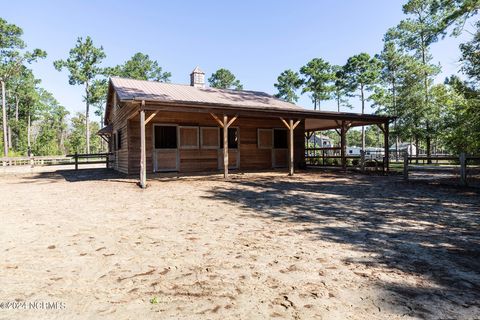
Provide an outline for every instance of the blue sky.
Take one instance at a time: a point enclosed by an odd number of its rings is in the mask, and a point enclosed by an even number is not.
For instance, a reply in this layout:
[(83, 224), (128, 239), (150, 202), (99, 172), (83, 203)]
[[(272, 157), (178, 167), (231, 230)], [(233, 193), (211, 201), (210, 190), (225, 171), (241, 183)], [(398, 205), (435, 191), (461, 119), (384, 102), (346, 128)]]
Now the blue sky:
[[(374, 54), (382, 49), (382, 37), (388, 28), (396, 25), (403, 17), (401, 9), (404, 0), (370, 0), (254, 1), (147, 1), (143, 0), (129, 1), (52, 1), (17, 1), (3, 2), (0, 17), (23, 28), (24, 38), (30, 49), (38, 47), (47, 51), (48, 58), (32, 66), (36, 76), (42, 79), (42, 85), (72, 112), (83, 111), (82, 88), (68, 85), (67, 72), (57, 72), (51, 63), (57, 59), (66, 58), (77, 37), (90, 35), (96, 45), (102, 45), (107, 55), (103, 65), (110, 66), (122, 63), (136, 52), (143, 52), (158, 60), (163, 69), (172, 73), (172, 83), (188, 83), (191, 70), (198, 65), (209, 75), (220, 67), (229, 68), (243, 84), (245, 89), (275, 93), (274, 84), (278, 75), (285, 69), (297, 70), (312, 58), (321, 57), (335, 64), (344, 64), (349, 56), (362, 52)], [(438, 82), (458, 70), (458, 45), (464, 38), (448, 38), (432, 46), (433, 59), (442, 65), (443, 72), (438, 78)], [(310, 99), (304, 94), (298, 104), (312, 109)], [(335, 102), (322, 102), (322, 110), (335, 110)], [(353, 99), (354, 112), (360, 112), (359, 103)]]

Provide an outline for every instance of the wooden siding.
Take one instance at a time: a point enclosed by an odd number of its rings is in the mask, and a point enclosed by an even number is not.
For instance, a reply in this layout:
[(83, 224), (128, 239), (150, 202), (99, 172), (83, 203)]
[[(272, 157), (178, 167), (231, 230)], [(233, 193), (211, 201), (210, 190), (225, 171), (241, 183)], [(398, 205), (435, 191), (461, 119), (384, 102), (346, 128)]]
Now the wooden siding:
[[(255, 118), (239, 117), (231, 126), (239, 128), (239, 150), (229, 150), (229, 166), (234, 167), (237, 161), (236, 156), (239, 152), (239, 159), (238, 168), (247, 170), (268, 169), (273, 168), (273, 149), (258, 149), (258, 129), (285, 128), (280, 119), (270, 118)], [(146, 152), (147, 172), (153, 172), (154, 166), (153, 125), (174, 124), (181, 126), (206, 127), (218, 127), (216, 121), (207, 113), (159, 112), (146, 126)], [(201, 142), (198, 148), (178, 149), (178, 163), (180, 172), (209, 171), (216, 171), (223, 167), (223, 158), (221, 149), (203, 148)], [(122, 133), (128, 140), (128, 159), (128, 174), (139, 174), (140, 166), (140, 129), (138, 116), (128, 120), (128, 134)], [(295, 130), (295, 165), (298, 166), (304, 162), (304, 125), (303, 120)], [(153, 113), (148, 111), (146, 117)], [(288, 161), (285, 157), (285, 167)]]
[[(129, 155), (128, 144), (128, 132), (127, 123), (128, 122), (124, 121), (121, 126), (114, 126), (113, 134), (117, 135), (117, 140), (118, 138), (118, 132), (122, 131), (121, 132), (121, 149), (117, 149), (117, 146), (114, 146), (114, 152), (115, 156), (114, 169), (124, 173), (128, 173), (128, 159)], [(118, 146), (118, 141), (116, 142)]]
[[(139, 109), (130, 105), (122, 104), (118, 104), (120, 105), (113, 105), (109, 114), (108, 122), (112, 124), (112, 130), (115, 135), (120, 129), (122, 133), (121, 136), (122, 140), (121, 143), (122, 147), (120, 150), (116, 150), (116, 146), (114, 146), (115, 161), (113, 167), (114, 169), (124, 173), (129, 173), (129, 157), (131, 154), (129, 148), (130, 146), (129, 141), (129, 137), (128, 118)], [(116, 98), (112, 99), (113, 104), (116, 104), (117, 99)]]
[(214, 149), (199, 149), (195, 150), (180, 150), (180, 172), (210, 171), (216, 171), (218, 166), (217, 153), (218, 151)]

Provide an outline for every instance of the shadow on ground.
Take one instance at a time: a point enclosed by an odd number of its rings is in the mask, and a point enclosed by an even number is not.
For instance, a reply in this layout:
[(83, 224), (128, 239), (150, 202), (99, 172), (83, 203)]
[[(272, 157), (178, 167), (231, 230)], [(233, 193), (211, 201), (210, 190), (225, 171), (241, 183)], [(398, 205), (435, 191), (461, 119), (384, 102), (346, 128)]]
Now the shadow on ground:
[[(347, 262), (384, 268), (427, 279), (428, 285), (411, 286), (397, 283), (381, 283), (382, 287), (405, 301), (421, 299), (439, 299), (465, 308), (480, 307), (480, 191), (473, 189), (460, 189), (404, 183), (401, 179), (390, 177), (343, 176), (338, 174), (306, 174), (292, 179), (278, 178), (239, 179), (230, 181), (228, 186), (210, 190), (208, 198), (237, 203), (253, 215), (301, 225), (302, 230), (318, 240), (352, 245), (355, 249), (373, 254), (374, 260)], [(418, 307), (415, 316), (427, 316), (428, 312)]]
[(30, 183), (33, 181), (46, 182), (53, 183), (57, 181), (77, 182), (90, 181), (109, 181), (122, 182), (135, 183), (136, 181), (126, 175), (113, 170), (114, 169), (100, 168), (90, 168), (86, 169), (81, 169), (77, 171), (68, 169), (66, 170), (60, 170), (40, 172), (22, 175), (22, 183)]

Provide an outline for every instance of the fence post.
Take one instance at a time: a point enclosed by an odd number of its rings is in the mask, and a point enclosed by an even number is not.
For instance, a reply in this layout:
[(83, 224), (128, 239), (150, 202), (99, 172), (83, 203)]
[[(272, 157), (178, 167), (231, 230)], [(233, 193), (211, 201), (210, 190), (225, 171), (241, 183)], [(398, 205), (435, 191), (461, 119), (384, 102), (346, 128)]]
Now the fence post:
[(107, 152), (105, 155), (106, 159), (105, 162), (106, 164), (106, 168), (109, 168), (109, 155)]
[(467, 185), (466, 172), (466, 154), (463, 152), (461, 152), (459, 157), (460, 163), (460, 183), (462, 186), (466, 186)]
[(75, 169), (77, 172), (78, 168), (78, 152), (75, 152), (74, 159), (75, 157)]
[(34, 168), (35, 165), (34, 158), (33, 156), (30, 156), (30, 164), (31, 168)]
[(363, 150), (360, 151), (361, 155), (360, 161), (361, 171), (364, 172), (365, 170), (365, 151)]
[(404, 180), (408, 180), (408, 165), (409, 167), (408, 158), (408, 153), (406, 150), (403, 155), (403, 163), (404, 167), (403, 170), (403, 176)]

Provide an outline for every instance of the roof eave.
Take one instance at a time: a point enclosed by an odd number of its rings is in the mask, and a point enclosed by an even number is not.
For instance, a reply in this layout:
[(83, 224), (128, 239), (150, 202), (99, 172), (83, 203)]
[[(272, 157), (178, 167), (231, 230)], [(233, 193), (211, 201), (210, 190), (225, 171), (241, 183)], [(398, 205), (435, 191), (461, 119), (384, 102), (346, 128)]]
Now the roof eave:
[(157, 105), (182, 106), (201, 107), (205, 107), (205, 109), (228, 109), (233, 112), (238, 111), (252, 111), (260, 113), (270, 113), (287, 114), (301, 118), (325, 118), (343, 120), (358, 120), (373, 121), (377, 123), (391, 122), (394, 118), (394, 117), (379, 115), (353, 113), (337, 112), (332, 112), (312, 110), (304, 109), (298, 106), (298, 110), (294, 109), (271, 108), (253, 107), (239, 107), (238, 105), (230, 104), (209, 103), (186, 101), (162, 101), (142, 98), (140, 97), (135, 97), (132, 99), (122, 99), (119, 101), (126, 103), (141, 103), (142, 100), (146, 103)]

